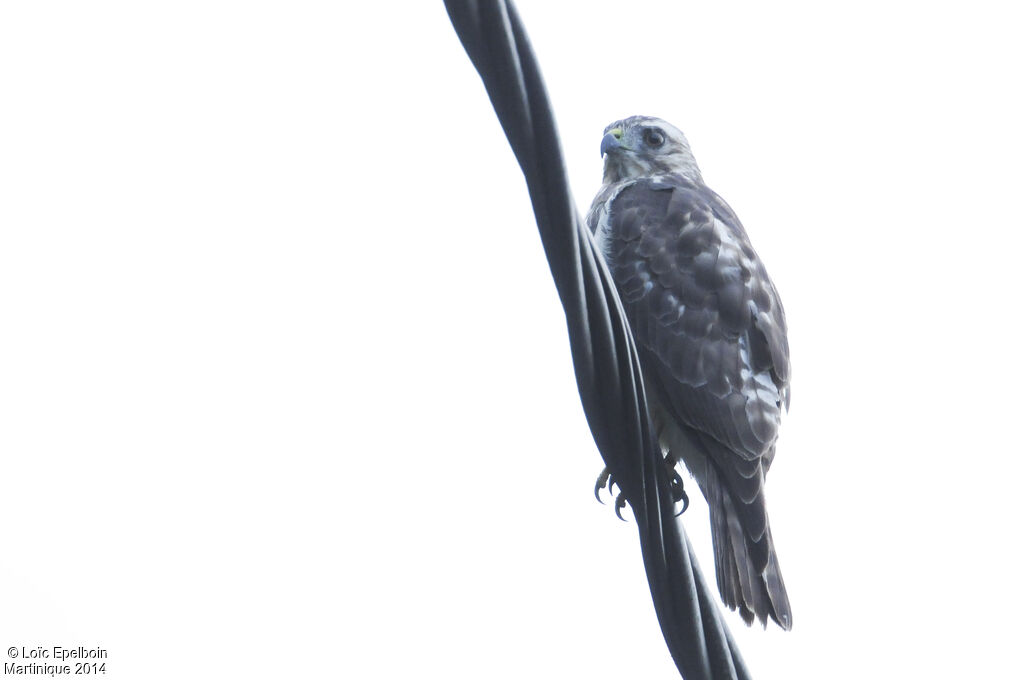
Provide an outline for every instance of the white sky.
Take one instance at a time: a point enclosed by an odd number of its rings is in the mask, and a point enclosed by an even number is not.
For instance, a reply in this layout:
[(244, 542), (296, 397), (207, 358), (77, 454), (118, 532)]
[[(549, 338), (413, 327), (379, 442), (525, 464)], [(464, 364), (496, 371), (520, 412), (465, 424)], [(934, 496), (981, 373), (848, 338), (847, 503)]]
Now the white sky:
[[(6, 2), (0, 5), (0, 457), (0, 647), (100, 646), (109, 650), (108, 677), (677, 678), (654, 617), (633, 524), (622, 524), (590, 495), (601, 466), (576, 394), (564, 324), (518, 167), (440, 3), (206, 2)], [(708, 182), (737, 209), (787, 304), (794, 368), (793, 402), (768, 487), (772, 523), (796, 619), (792, 633), (745, 629), (735, 614), (726, 616), (756, 678), (1007, 677), (1020, 635), (1020, 355), (1022, 99), (1020, 21), (1008, 3), (798, 3), (524, 2), (519, 3), (552, 94), (578, 204), (584, 210), (600, 181), (599, 139), (604, 124), (635, 112), (662, 116), (686, 131)], [(712, 579), (706, 509), (697, 501), (683, 520)]]

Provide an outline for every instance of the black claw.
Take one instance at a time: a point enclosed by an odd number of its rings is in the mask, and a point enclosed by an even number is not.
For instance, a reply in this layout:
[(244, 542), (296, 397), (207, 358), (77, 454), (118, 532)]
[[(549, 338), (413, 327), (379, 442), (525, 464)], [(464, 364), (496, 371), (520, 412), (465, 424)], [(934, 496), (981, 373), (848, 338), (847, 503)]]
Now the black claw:
[(623, 494), (621, 493), (616, 496), (615, 511), (616, 516), (621, 520), (625, 522), (627, 520), (622, 517), (621, 512), (622, 508), (624, 508), (626, 504), (626, 500)]
[(670, 482), (670, 487), (674, 502), (678, 502), (681, 500), (681, 496), (685, 493), (684, 490), (683, 481), (680, 475), (676, 471), (672, 470), (672, 476)]
[(609, 493), (611, 493), (610, 482), (609, 484), (610, 473), (607, 467), (605, 467), (599, 476), (594, 488), (594, 494), (597, 500), (602, 504), (605, 502), (601, 499), (600, 492), (608, 482)]
[(682, 503), (682, 508), (676, 514), (677, 517), (684, 513), (687, 509), (689, 505), (689, 498), (685, 491), (683, 480), (674, 467), (671, 469), (672, 475), (670, 486), (674, 503)]
[(688, 508), (689, 504), (689, 500), (688, 496), (684, 490), (681, 490), (681, 498), (675, 502), (682, 502), (682, 508), (674, 515), (677, 517), (683, 514)]

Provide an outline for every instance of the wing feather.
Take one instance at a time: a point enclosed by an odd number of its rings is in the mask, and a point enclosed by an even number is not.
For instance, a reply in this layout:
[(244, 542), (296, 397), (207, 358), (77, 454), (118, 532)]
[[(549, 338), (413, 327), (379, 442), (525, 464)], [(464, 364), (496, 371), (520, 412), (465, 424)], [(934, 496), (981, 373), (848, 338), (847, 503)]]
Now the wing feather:
[(706, 187), (679, 176), (663, 176), (638, 180), (607, 193), (605, 203), (591, 212), (592, 217), (608, 221), (604, 230), (592, 223), (591, 228), (601, 234), (606, 257), (634, 331), (646, 368), (658, 373), (667, 403), (683, 422), (725, 446), (715, 447), (744, 460), (758, 461), (774, 447), (783, 405), (788, 402), (789, 360), (784, 313), (776, 291), (738, 219), (726, 203)]

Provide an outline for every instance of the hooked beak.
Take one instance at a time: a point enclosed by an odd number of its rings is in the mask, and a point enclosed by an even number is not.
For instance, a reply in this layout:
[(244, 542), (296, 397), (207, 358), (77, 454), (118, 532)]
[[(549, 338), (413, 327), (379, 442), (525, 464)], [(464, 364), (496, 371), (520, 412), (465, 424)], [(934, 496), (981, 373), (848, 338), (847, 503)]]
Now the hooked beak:
[(600, 149), (602, 157), (611, 151), (623, 148), (625, 148), (621, 142), (623, 132), (621, 128), (613, 128), (606, 133), (602, 139)]

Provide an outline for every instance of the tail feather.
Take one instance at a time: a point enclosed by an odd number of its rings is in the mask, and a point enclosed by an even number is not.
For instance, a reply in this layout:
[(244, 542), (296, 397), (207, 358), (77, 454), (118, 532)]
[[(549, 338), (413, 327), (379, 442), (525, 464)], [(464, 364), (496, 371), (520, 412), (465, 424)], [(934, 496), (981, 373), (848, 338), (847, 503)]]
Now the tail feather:
[(771, 606), (761, 573), (757, 571), (749, 549), (750, 543), (740, 522), (740, 517), (730, 496), (727, 492), (723, 495), (729, 532), (728, 541), (734, 556), (743, 607), (751, 617), (756, 613), (762, 617), (769, 611)]
[[(726, 605), (732, 609), (736, 609), (738, 601), (733, 581), (729, 576), (738, 573), (735, 556), (732, 546), (731, 541), (724, 538), (730, 536), (728, 517), (724, 511), (716, 512), (712, 509), (710, 516), (714, 555), (716, 580), (719, 591)], [(721, 497), (725, 491), (723, 486), (719, 484), (714, 484), (706, 491), (709, 508), (724, 508), (724, 501)], [(744, 617), (746, 624), (752, 622)]]
[(764, 492), (764, 480), (770, 458), (775, 455), (773, 446), (762, 459), (747, 460), (736, 456), (711, 437), (691, 428), (679, 428), (680, 419), (656, 402), (653, 412), (659, 440), (676, 461), (682, 460), (694, 476), (708, 502), (716, 569), (716, 580), (723, 602), (730, 608), (738, 611), (748, 625), (757, 619), (765, 626), (769, 617), (785, 630), (792, 628), (792, 614), (769, 527)]
[(790, 630), (792, 626), (792, 614), (787, 593), (772, 540), (769, 527), (768, 536), (768, 541), (770, 548), (770, 562), (764, 574), (765, 581), (775, 614), (773, 618), (783, 629)]
[(716, 580), (724, 603), (732, 609), (738, 610), (743, 620), (749, 625), (755, 618), (765, 625), (769, 616), (783, 629), (790, 630), (792, 623), (792, 614), (767, 520), (758, 541), (744, 528), (745, 508), (738, 508), (727, 485), (720, 478), (714, 465), (708, 465), (708, 474), (705, 483), (705, 493), (709, 506), (716, 567)]
[(698, 434), (698, 438), (709, 459), (706, 464), (708, 479), (714, 477), (722, 488), (721, 493), (726, 494), (731, 502), (731, 510), (725, 518), (734, 517), (742, 528), (742, 534), (747, 537), (746, 551), (757, 573), (765, 571), (769, 565), (770, 553), (769, 542), (766, 538), (768, 531), (768, 518), (764, 492), (765, 472), (761, 460), (743, 460), (722, 451), (721, 445), (709, 437)]

